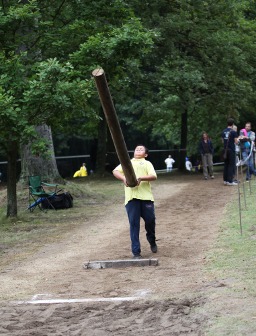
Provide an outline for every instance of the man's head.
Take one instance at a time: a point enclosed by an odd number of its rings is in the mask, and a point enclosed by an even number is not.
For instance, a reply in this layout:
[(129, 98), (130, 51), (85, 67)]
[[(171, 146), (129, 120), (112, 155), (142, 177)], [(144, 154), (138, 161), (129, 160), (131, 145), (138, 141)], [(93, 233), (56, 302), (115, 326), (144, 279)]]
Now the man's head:
[(208, 138), (208, 134), (205, 132), (203, 132), (202, 135), (202, 139), (207, 140)]
[(138, 159), (142, 158), (146, 158), (148, 155), (148, 149), (143, 145), (137, 145), (134, 152), (134, 158)]
[(232, 127), (234, 124), (234, 119), (233, 118), (229, 118), (228, 117), (227, 122), (228, 127)]
[(251, 131), (251, 124), (252, 123), (248, 122), (245, 124), (245, 128), (247, 132), (250, 131)]

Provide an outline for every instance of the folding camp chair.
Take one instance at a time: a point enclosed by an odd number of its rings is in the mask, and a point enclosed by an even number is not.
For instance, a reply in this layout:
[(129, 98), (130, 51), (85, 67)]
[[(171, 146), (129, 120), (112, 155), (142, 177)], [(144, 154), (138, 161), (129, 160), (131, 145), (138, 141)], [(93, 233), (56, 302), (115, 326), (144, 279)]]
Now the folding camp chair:
[[(44, 200), (48, 203), (51, 208), (55, 209), (51, 202), (51, 198), (52, 198), (57, 194), (57, 190), (58, 184), (52, 184), (46, 183), (41, 181), (41, 176), (35, 175), (37, 176), (29, 176), (28, 181), (29, 179), (29, 204), (28, 208), (31, 212), (32, 211), (38, 206), (40, 210), (43, 210), (42, 204), (41, 204)], [(54, 188), (54, 190), (50, 192), (46, 191), (44, 187), (50, 188)]]

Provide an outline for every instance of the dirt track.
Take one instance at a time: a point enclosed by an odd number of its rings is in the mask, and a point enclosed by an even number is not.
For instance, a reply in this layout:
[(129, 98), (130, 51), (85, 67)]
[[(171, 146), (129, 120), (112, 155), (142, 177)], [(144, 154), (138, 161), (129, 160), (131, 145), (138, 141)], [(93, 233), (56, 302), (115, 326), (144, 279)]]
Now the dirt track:
[[(155, 199), (157, 222), (157, 242), (159, 249), (157, 255), (152, 254), (146, 240), (143, 225), (141, 231), (142, 254), (144, 258), (157, 257), (160, 265), (156, 267), (140, 267), (120, 269), (85, 270), (82, 265), (90, 260), (123, 259), (130, 258), (129, 230), (125, 211), (122, 202), (106, 207), (92, 220), (84, 220), (83, 225), (71, 232), (60, 242), (42, 247), (36, 254), (3, 270), (0, 275), (2, 303), (0, 329), (0, 335), (86, 335), (90, 336), (113, 335), (133, 335), (138, 333), (142, 336), (155, 335), (202, 335), (209, 319), (209, 313), (203, 307), (208, 304), (209, 293), (226, 285), (208, 277), (204, 269), (205, 257), (217, 237), (220, 222), (227, 204), (234, 193), (231, 187), (224, 187), (219, 173), (214, 180), (204, 181), (201, 176), (170, 177), (168, 181), (159, 178), (153, 185)], [(46, 299), (48, 303), (29, 304), (25, 302), (34, 299)], [(53, 299), (66, 301), (62, 303), (53, 303)], [(79, 302), (84, 298), (92, 301)], [(71, 298), (78, 302), (70, 302)], [(19, 305), (17, 301), (25, 301)]]

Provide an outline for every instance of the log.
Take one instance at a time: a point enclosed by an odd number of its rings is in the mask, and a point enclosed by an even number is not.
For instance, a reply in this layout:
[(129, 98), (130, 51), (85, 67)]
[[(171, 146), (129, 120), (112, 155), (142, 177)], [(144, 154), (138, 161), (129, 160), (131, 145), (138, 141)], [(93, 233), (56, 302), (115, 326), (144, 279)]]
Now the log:
[(147, 259), (137, 259), (117, 260), (111, 260), (93, 261), (85, 263), (84, 263), (83, 267), (86, 269), (96, 269), (115, 268), (119, 268), (137, 266), (142, 266), (140, 267), (149, 266), (157, 266), (158, 264), (158, 259), (153, 258), (151, 259), (145, 258)]
[(131, 160), (128, 153), (126, 145), (120, 125), (115, 109), (109, 89), (105, 75), (104, 70), (100, 68), (101, 69), (95, 69), (92, 73), (93, 77), (94, 77), (101, 103), (111, 135), (115, 148), (125, 176), (127, 183), (128, 187), (133, 187), (137, 186), (137, 181), (135, 173), (131, 163)]

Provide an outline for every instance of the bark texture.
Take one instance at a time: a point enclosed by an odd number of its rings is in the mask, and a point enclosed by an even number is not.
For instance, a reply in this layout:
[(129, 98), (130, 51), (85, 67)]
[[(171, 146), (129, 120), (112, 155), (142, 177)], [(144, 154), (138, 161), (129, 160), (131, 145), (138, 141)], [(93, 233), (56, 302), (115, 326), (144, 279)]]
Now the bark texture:
[(48, 182), (59, 182), (63, 183), (63, 180), (58, 171), (55, 156), (53, 143), (51, 129), (49, 126), (45, 125), (35, 127), (39, 138), (42, 138), (46, 140), (48, 144), (47, 153), (35, 155), (32, 154), (31, 147), (31, 143), (22, 146), (21, 151), (21, 173), (20, 182), (25, 183), (28, 181), (28, 177), (35, 175), (40, 175), (43, 181)]
[(7, 158), (8, 162), (7, 167), (7, 217), (16, 217), (17, 215), (17, 195), (16, 191), (17, 173), (17, 168), (18, 148), (18, 144), (15, 140), (14, 142), (9, 142), (7, 152)]
[(186, 150), (187, 146), (187, 139), (188, 123), (187, 118), (188, 120), (188, 113), (186, 108), (185, 108), (181, 116), (181, 130), (180, 147), (181, 145), (179, 168), (181, 170), (185, 170), (185, 160), (187, 152)]

